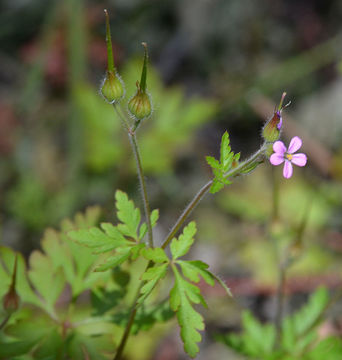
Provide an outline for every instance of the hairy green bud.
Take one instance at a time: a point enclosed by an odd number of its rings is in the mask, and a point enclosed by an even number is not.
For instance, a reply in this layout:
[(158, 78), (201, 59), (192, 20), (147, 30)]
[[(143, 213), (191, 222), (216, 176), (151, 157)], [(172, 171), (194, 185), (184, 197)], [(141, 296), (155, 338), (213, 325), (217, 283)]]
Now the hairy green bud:
[(128, 102), (128, 109), (133, 118), (136, 120), (135, 124), (135, 128), (137, 128), (141, 120), (146, 118), (150, 116), (152, 112), (152, 103), (151, 98), (147, 91), (147, 86), (146, 82), (147, 74), (147, 63), (148, 57), (147, 48), (147, 44), (143, 42), (142, 44), (144, 47), (144, 59), (141, 76), (141, 80), (136, 82), (137, 90), (135, 94)]
[(284, 105), (283, 104), (284, 99), (286, 95), (286, 92), (283, 92), (280, 102), (271, 119), (268, 120), (265, 125), (262, 132), (262, 135), (266, 142), (270, 142), (273, 143), (279, 139), (281, 133), (282, 127), (282, 110), (290, 104), (290, 101), (288, 104)]
[(277, 110), (273, 115), (273, 116), (264, 126), (262, 134), (264, 139), (268, 142), (272, 142), (272, 143), (278, 140), (280, 136), (282, 120), (281, 113)]
[(106, 76), (102, 83), (101, 88), (101, 93), (105, 99), (108, 103), (113, 104), (118, 102), (124, 97), (125, 93), (124, 84), (117, 72), (114, 63), (114, 59), (112, 45), (110, 29), (109, 16), (107, 10), (104, 10), (105, 14), (106, 22), (106, 35), (107, 57), (107, 61), (108, 63)]
[(137, 82), (137, 89), (138, 87), (136, 94), (129, 100), (128, 105), (128, 109), (132, 116), (138, 120), (140, 121), (141, 120), (145, 118), (149, 117), (152, 112), (152, 105), (150, 97), (148, 93), (142, 91), (139, 85), (139, 82)]
[(101, 88), (101, 92), (106, 101), (111, 104), (118, 102), (124, 97), (125, 92), (123, 82), (119, 75), (112, 71), (108, 70), (105, 78), (102, 84)]

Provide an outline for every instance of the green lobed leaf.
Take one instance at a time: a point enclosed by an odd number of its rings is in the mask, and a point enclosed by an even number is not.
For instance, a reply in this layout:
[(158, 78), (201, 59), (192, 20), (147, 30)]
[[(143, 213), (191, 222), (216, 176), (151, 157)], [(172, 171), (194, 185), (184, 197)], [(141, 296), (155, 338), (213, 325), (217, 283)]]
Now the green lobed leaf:
[(211, 156), (206, 156), (207, 163), (214, 169), (218, 169), (219, 170), (221, 169), (220, 162), (218, 160)]
[(39, 251), (35, 251), (31, 254), (29, 262), (30, 264), (30, 269), (28, 273), (29, 278), (31, 282), (42, 297), (47, 307), (48, 312), (54, 313), (54, 307), (57, 300), (61, 294), (66, 284), (66, 280), (63, 272), (62, 267), (54, 270), (52, 260), (46, 255), (45, 255)]
[(68, 355), (68, 359), (79, 360), (89, 359), (90, 360), (105, 360), (109, 358), (107, 356), (101, 355), (105, 352), (110, 353), (113, 349), (113, 345), (112, 336), (108, 334), (100, 336), (88, 336), (76, 330), (68, 337), (65, 343), (66, 350)]
[(133, 201), (128, 199), (127, 194), (119, 190), (117, 190), (115, 194), (117, 213), (118, 218), (122, 222), (118, 226), (119, 231), (124, 235), (132, 238), (137, 241), (139, 241), (138, 234), (138, 229), (141, 219), (140, 210), (137, 208), (135, 208)]
[(146, 281), (141, 290), (141, 294), (139, 299), (138, 302), (140, 304), (148, 297), (155, 287), (159, 281), (160, 280), (165, 277), (166, 273), (167, 273), (168, 263), (164, 263), (164, 264), (148, 268), (144, 274), (142, 276), (142, 280)]
[(124, 262), (131, 256), (131, 252), (132, 248), (130, 247), (122, 247), (124, 248), (120, 248), (116, 249), (116, 253), (113, 255), (107, 258), (106, 262), (100, 265), (95, 268), (95, 271), (98, 272), (106, 271), (112, 268), (116, 267), (120, 265)]
[(93, 273), (93, 266), (99, 257), (93, 254), (95, 248), (87, 247), (80, 244), (72, 240), (68, 235), (69, 232), (82, 229), (87, 230), (97, 224), (100, 214), (100, 207), (88, 207), (84, 213), (77, 213), (73, 220), (66, 219), (62, 221), (61, 226), (62, 231), (57, 231), (49, 228), (45, 233), (42, 242), (42, 247), (47, 256), (51, 259), (54, 271), (57, 271), (62, 268), (67, 282), (71, 285), (72, 296), (77, 296), (84, 291), (93, 287), (95, 283), (108, 281), (109, 274)]
[[(324, 312), (329, 301), (328, 291), (324, 288), (319, 288), (311, 295), (307, 304), (294, 314), (285, 318), (282, 323), (283, 331), (283, 347), (291, 352), (296, 347), (299, 351), (298, 347), (305, 346), (306, 338), (310, 340), (315, 338), (315, 332), (309, 332), (312, 330), (320, 323), (323, 312)], [(299, 342), (301, 337), (303, 337), (303, 343)]]
[[(152, 228), (155, 226), (159, 218), (159, 211), (158, 209), (154, 209), (151, 213), (150, 220), (151, 218), (151, 224)], [(141, 241), (146, 234), (148, 230), (147, 225), (148, 224), (144, 223), (140, 226), (139, 231), (139, 238)]]
[(220, 163), (222, 168), (227, 168), (225, 167), (229, 166), (229, 161), (231, 161), (231, 149), (229, 145), (229, 136), (227, 130), (222, 136), (221, 140), (220, 153)]
[(320, 341), (312, 350), (306, 351), (305, 355), (304, 360), (340, 360), (342, 352), (342, 342), (340, 338), (336, 337), (329, 337)]
[(181, 330), (181, 335), (184, 345), (184, 349), (191, 357), (195, 357), (199, 350), (197, 344), (201, 339), (201, 334), (197, 331), (204, 330), (204, 324), (202, 316), (194, 310), (191, 303), (201, 304), (206, 305), (204, 300), (200, 293), (200, 289), (182, 278), (175, 265), (172, 266), (175, 277), (175, 282), (170, 294), (170, 305), (173, 311), (177, 312), (177, 317)]
[(169, 258), (167, 256), (165, 252), (162, 248), (146, 248), (142, 251), (142, 255), (148, 260), (152, 261), (156, 263), (169, 262)]
[(94, 253), (101, 253), (110, 251), (115, 249), (127, 243), (127, 241), (118, 229), (112, 225), (108, 223), (104, 223), (100, 226), (105, 230), (105, 234), (100, 228), (94, 227), (87, 229), (72, 230), (68, 234), (69, 237), (80, 244), (87, 246), (94, 249)]
[(279, 351), (274, 352), (274, 347), (276, 336), (274, 325), (270, 324), (263, 325), (248, 311), (243, 311), (242, 318), (243, 332), (240, 334), (233, 333), (225, 335), (220, 335), (216, 336), (217, 339), (233, 349), (237, 352), (252, 358), (263, 359), (267, 360), (286, 359), (286, 357), (282, 357)]
[(221, 190), (225, 186), (223, 185), (228, 185), (232, 183), (226, 175), (226, 174), (232, 167), (238, 163), (240, 157), (240, 153), (234, 154), (231, 150), (229, 143), (229, 136), (227, 132), (225, 132), (222, 137), (221, 141), (220, 150), (220, 162), (211, 156), (207, 156), (206, 159), (209, 165), (211, 166), (214, 176), (213, 182), (210, 189), (210, 193), (214, 194)]
[(183, 233), (179, 236), (178, 241), (175, 237), (172, 241), (170, 247), (173, 259), (175, 260), (180, 257), (184, 256), (189, 250), (194, 241), (194, 236), (197, 230), (196, 227), (196, 223), (192, 221), (184, 228)]
[(262, 354), (268, 354), (272, 352), (276, 338), (276, 333), (273, 324), (269, 324), (263, 325), (248, 311), (244, 311), (242, 317), (243, 327), (244, 329), (243, 340), (246, 353), (251, 355), (258, 356)]
[(210, 193), (214, 194), (221, 190), (223, 187), (224, 189), (224, 184), (216, 179), (215, 177), (213, 180), (213, 182), (210, 188)]
[(196, 261), (186, 261), (178, 260), (177, 262), (180, 266), (185, 277), (187, 277), (190, 281), (198, 283), (200, 280), (200, 275), (204, 280), (205, 282), (212, 286), (215, 284), (215, 280), (213, 276), (207, 269), (209, 266), (203, 262), (198, 260)]
[(22, 255), (14, 252), (12, 249), (2, 246), (0, 246), (0, 284), (1, 282), (0, 291), (0, 298), (2, 298), (9, 289), (11, 282), (12, 275), (14, 267), (15, 257), (18, 256), (17, 271), (16, 286), (16, 290), (19, 295), (22, 302), (26, 302), (37, 306), (41, 306), (43, 305), (41, 300), (34, 291), (29, 283), (27, 275), (27, 271), (25, 261)]
[[(174, 316), (174, 312), (170, 308), (169, 301), (163, 301), (163, 302), (155, 304), (148, 306), (141, 306), (138, 308), (134, 323), (131, 329), (132, 334), (136, 334), (140, 331), (144, 330), (144, 331), (148, 330), (156, 323), (165, 322), (169, 320)], [(128, 309), (124, 312), (115, 313), (113, 317), (113, 322), (125, 328), (130, 317), (130, 309)]]

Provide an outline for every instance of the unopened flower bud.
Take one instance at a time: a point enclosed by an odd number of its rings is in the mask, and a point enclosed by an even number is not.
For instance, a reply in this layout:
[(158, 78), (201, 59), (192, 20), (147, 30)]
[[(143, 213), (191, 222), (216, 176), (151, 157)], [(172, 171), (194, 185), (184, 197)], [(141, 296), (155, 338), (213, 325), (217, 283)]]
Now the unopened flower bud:
[(3, 307), (5, 311), (9, 314), (10, 314), (18, 310), (20, 303), (20, 298), (16, 291), (16, 283), (17, 263), (17, 258), (16, 256), (15, 260), (13, 272), (12, 277), (12, 282), (8, 291), (3, 298)]
[(273, 115), (273, 116), (265, 125), (262, 133), (265, 140), (272, 143), (278, 140), (280, 136), (280, 134), (282, 123), (282, 119), (280, 111), (277, 110)]
[(147, 43), (142, 43), (145, 49), (144, 54), (144, 59), (140, 83), (136, 81), (137, 91), (133, 97), (129, 100), (128, 105), (128, 109), (132, 116), (136, 120), (135, 125), (135, 129), (139, 125), (140, 121), (150, 116), (152, 112), (152, 102), (149, 94), (146, 89), (147, 65), (148, 54), (147, 53)]
[(16, 293), (15, 289), (11, 287), (7, 294), (3, 297), (3, 306), (4, 310), (8, 313), (12, 313), (19, 309), (20, 302), (20, 298), (18, 294)]
[(137, 82), (137, 89), (138, 87), (136, 94), (129, 100), (128, 104), (128, 108), (133, 117), (140, 121), (141, 120), (148, 117), (151, 114), (152, 110), (152, 106), (150, 97), (148, 93), (142, 91), (139, 85), (139, 82)]
[(107, 10), (104, 10), (106, 19), (106, 35), (107, 55), (107, 59), (108, 63), (106, 76), (101, 86), (101, 92), (106, 101), (112, 104), (119, 102), (125, 95), (124, 84), (122, 80), (118, 74), (114, 65), (114, 60), (112, 46), (110, 29), (109, 18)]
[(123, 97), (125, 92), (123, 82), (119, 75), (112, 71), (108, 70), (105, 78), (101, 87), (101, 92), (104, 97), (106, 101), (112, 104), (117, 102), (121, 100)]
[(265, 141), (273, 143), (279, 139), (282, 127), (282, 116), (281, 114), (283, 109), (289, 105), (290, 103), (286, 104), (288, 105), (283, 106), (283, 102), (286, 95), (286, 91), (282, 95), (279, 105), (277, 109), (274, 113), (271, 119), (267, 121), (263, 129), (262, 134)]

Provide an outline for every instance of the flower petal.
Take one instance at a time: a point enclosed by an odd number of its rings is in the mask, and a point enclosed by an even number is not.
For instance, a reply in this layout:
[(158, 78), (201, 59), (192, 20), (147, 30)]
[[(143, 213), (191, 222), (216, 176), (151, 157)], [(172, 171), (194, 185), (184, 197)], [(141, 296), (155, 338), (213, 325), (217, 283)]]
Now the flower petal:
[(282, 117), (280, 111), (277, 111), (278, 119), (279, 117), (279, 122), (277, 126), (278, 130), (281, 130), (282, 126)]
[(307, 161), (307, 156), (303, 153), (293, 154), (292, 157), (291, 162), (296, 165), (301, 167), (306, 165)]
[(302, 140), (297, 136), (294, 136), (290, 142), (288, 149), (288, 153), (292, 154), (296, 152), (302, 145)]
[(284, 155), (284, 154), (286, 151), (287, 150), (283, 142), (281, 141), (277, 141), (273, 144), (273, 148), (274, 152), (280, 155)]
[(284, 156), (279, 154), (280, 153), (275, 153), (271, 155), (270, 160), (271, 164), (275, 166), (279, 165), (285, 161)]
[(293, 168), (291, 162), (287, 160), (286, 160), (284, 164), (283, 173), (284, 178), (288, 179), (292, 176), (293, 172)]

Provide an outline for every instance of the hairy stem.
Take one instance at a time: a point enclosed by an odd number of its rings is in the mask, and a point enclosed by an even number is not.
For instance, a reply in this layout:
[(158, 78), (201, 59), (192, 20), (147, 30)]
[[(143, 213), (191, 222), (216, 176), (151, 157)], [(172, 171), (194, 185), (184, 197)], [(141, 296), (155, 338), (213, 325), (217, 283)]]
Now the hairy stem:
[[(161, 248), (165, 249), (168, 245), (172, 239), (184, 223), (203, 197), (207, 194), (214, 180), (210, 180), (207, 184), (204, 185), (191, 201), (177, 220), (164, 241)], [(226, 178), (238, 176), (244, 169), (250, 166), (253, 162), (257, 161), (264, 151), (263, 145), (252, 157), (239, 164), (238, 166), (232, 169), (225, 174)]]
[[(195, 196), (178, 219), (165, 240), (162, 245), (162, 248), (165, 249), (174, 236), (189, 216), (192, 211), (198, 204), (202, 198), (206, 195), (209, 190), (211, 186), (213, 181), (211, 180), (203, 186)], [(120, 360), (121, 358), (130, 333), (130, 331), (134, 323), (134, 321), (138, 308), (138, 300), (140, 295), (140, 291), (145, 282), (141, 281), (140, 285), (137, 292), (130, 314), (128, 322), (125, 329), (117, 351), (115, 356), (113, 360)], [(263, 155), (264, 149), (263, 145), (253, 156), (225, 174), (226, 177), (234, 177), (239, 175), (244, 169), (248, 167), (253, 163), (257, 161)], [(152, 265), (152, 262), (148, 262), (147, 269)]]
[(150, 247), (154, 248), (153, 239), (153, 235), (151, 222), (150, 215), (150, 207), (148, 198), (147, 193), (146, 184), (142, 167), (141, 159), (138, 146), (135, 132), (130, 129), (130, 126), (126, 118), (121, 114), (115, 104), (114, 108), (124, 127), (128, 134), (130, 142), (134, 156), (136, 164), (141, 193), (142, 198), (143, 202), (144, 210), (145, 217), (148, 230), (148, 242)]
[(131, 329), (134, 323), (134, 320), (137, 312), (138, 306), (138, 301), (140, 294), (141, 289), (144, 284), (144, 281), (142, 281), (139, 286), (135, 297), (133, 306), (132, 306), (127, 324), (125, 328), (124, 333), (122, 337), (119, 345), (117, 351), (113, 360), (120, 360), (122, 355), (129, 336), (130, 334)]
[(151, 221), (150, 214), (150, 207), (148, 199), (145, 180), (142, 167), (141, 160), (140, 156), (137, 142), (135, 132), (131, 132), (133, 133), (129, 133), (129, 136), (133, 151), (136, 162), (141, 191), (144, 207), (145, 216), (148, 230), (148, 239), (149, 245), (152, 249), (154, 246), (153, 241), (153, 237)]

